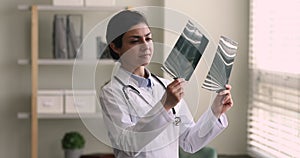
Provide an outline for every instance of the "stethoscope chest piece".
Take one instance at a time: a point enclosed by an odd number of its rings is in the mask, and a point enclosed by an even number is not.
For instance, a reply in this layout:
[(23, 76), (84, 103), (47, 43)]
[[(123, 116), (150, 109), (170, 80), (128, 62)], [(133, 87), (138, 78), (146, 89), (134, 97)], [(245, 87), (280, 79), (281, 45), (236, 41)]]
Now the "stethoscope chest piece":
[(174, 125), (176, 126), (180, 126), (179, 125), (181, 122), (181, 118), (177, 116), (176, 116), (174, 121)]

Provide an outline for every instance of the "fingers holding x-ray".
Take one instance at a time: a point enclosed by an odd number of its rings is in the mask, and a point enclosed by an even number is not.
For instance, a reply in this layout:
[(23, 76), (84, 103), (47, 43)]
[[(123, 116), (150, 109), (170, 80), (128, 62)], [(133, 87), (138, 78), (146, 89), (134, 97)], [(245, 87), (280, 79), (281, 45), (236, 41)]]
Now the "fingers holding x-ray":
[(214, 101), (212, 105), (212, 110), (216, 117), (220, 117), (220, 115), (224, 113), (230, 109), (233, 105), (233, 101), (232, 99), (230, 89), (231, 91), (231, 87), (230, 85), (226, 85), (226, 89), (220, 92), (219, 92)]
[(181, 78), (177, 79), (176, 79), (167, 86), (165, 94), (162, 100), (163, 100), (164, 107), (168, 110), (172, 108), (177, 105), (178, 102), (183, 98), (184, 94), (184, 90), (185, 80)]

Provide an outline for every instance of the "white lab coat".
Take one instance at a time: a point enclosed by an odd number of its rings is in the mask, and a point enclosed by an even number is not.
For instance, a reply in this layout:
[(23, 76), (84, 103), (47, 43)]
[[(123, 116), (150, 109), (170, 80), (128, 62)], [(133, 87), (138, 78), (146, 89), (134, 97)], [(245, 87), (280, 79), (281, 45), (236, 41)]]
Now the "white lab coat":
[[(114, 78), (112, 77), (111, 81), (102, 88), (100, 95), (100, 102), (102, 107), (104, 120), (105, 124), (108, 129), (108, 135), (114, 149), (114, 153), (117, 158), (130, 158), (134, 157), (153, 158), (178, 158), (178, 151), (179, 145), (184, 150), (191, 153), (196, 152), (207, 144), (227, 127), (228, 122), (225, 114), (221, 115), (219, 121), (213, 114), (210, 108), (202, 115), (196, 123), (193, 120), (193, 118), (184, 100), (180, 101), (175, 108), (177, 116), (181, 117), (181, 122), (179, 126), (174, 125), (174, 119), (175, 117), (171, 110), (170, 111), (166, 111), (160, 101), (165, 91), (164, 87), (152, 76), (149, 77), (152, 83), (152, 88), (146, 87), (138, 87), (136, 81), (129, 76), (132, 74), (121, 68), (117, 68), (114, 74), (117, 77), (126, 85), (131, 85), (138, 89), (141, 94), (152, 105), (149, 105), (130, 88), (126, 88), (124, 89), (129, 98), (127, 100), (123, 92), (123, 85)], [(160, 78), (164, 85), (168, 85), (169, 81), (164, 79)]]

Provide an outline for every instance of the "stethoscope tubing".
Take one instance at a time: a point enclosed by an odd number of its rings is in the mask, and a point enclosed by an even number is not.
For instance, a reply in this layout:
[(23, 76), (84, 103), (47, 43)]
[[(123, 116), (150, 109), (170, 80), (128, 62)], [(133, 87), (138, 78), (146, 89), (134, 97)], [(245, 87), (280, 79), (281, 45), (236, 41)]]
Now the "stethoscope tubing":
[[(128, 94), (126, 93), (126, 89), (130, 88), (135, 93), (144, 101), (146, 102), (144, 103), (148, 103), (146, 104), (152, 107), (150, 103), (140, 94), (139, 90), (134, 87), (135, 86), (129, 85), (125, 85), (118, 77), (114, 76), (115, 79), (123, 86), (122, 90), (127, 101), (130, 105), (132, 105), (129, 98)], [(176, 112), (174, 106), (172, 109), (172, 112), (175, 116), (174, 125), (178, 127), (181, 122), (181, 118), (177, 116), (176, 117)], [(165, 90), (166, 88), (166, 87), (160, 79), (155, 75), (151, 73), (151, 74), (159, 83), (160, 84), (164, 87)]]
[[(127, 93), (126, 94), (126, 89), (129, 88), (133, 90), (133, 92), (134, 92), (144, 101), (149, 105), (151, 104), (140, 94), (139, 90), (134, 87), (135, 86), (129, 85), (125, 85), (118, 77), (114, 76), (115, 79), (123, 86), (122, 90), (127, 100), (129, 100), (129, 97)], [(152, 75), (159, 83), (161, 85), (165, 88), (163, 89), (166, 89), (166, 87), (160, 79), (155, 75), (151, 73), (151, 77)], [(172, 109), (172, 112), (175, 116), (176, 114), (176, 112), (174, 106)]]

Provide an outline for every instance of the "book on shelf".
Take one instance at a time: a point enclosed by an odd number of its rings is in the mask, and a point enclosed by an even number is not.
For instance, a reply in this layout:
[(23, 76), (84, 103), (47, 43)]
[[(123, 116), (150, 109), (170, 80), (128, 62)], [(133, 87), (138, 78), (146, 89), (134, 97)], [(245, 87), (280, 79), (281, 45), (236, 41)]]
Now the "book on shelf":
[(188, 21), (184, 29), (172, 50), (171, 51), (166, 60), (163, 64), (162, 69), (174, 78), (183, 78), (187, 81), (189, 80), (196, 67), (204, 52), (207, 46), (209, 41), (207, 37), (190, 21)]
[(202, 86), (205, 89), (218, 92), (223, 90), (226, 89), (225, 85), (228, 84), (229, 79), (234, 62), (234, 58), (235, 58), (238, 47), (238, 43), (224, 36), (221, 36), (218, 45), (216, 53), (214, 57), (213, 62), (208, 73), (206, 78)]
[(53, 57), (56, 59), (68, 59), (81, 58), (82, 55), (80, 50), (80, 45), (82, 41), (82, 15), (74, 15), (69, 14), (65, 15), (56, 15), (54, 16), (53, 27)]
[(65, 59), (68, 57), (67, 40), (67, 36), (66, 32), (67, 28), (67, 23), (66, 16), (60, 15), (55, 15), (54, 17), (54, 21), (53, 25), (54, 29), (53, 34), (53, 46), (54, 50), (53, 54), (54, 58), (59, 59)]

